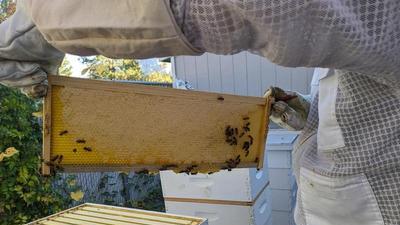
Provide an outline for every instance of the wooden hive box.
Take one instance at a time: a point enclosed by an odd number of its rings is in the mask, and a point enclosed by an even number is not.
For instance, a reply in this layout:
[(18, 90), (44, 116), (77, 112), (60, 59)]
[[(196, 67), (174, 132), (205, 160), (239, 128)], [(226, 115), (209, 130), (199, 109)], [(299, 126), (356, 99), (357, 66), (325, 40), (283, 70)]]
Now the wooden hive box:
[(125, 171), (148, 172), (171, 169), (177, 172), (193, 173), (202, 172), (211, 172), (234, 167), (263, 167), (264, 152), (269, 120), (270, 98), (250, 97), (182, 90), (125, 83), (53, 76), (49, 76), (49, 90), (44, 107), (44, 140), (43, 155), (45, 162), (43, 166), (43, 174), (49, 174), (51, 169), (56, 164), (68, 172), (103, 171)]
[(184, 216), (141, 210), (126, 208), (102, 205), (85, 203), (85, 204), (81, 205), (45, 218), (26, 224), (29, 225), (37, 225), (41, 224), (48, 225), (101, 225), (107, 224), (120, 225), (209, 225), (206, 219)]

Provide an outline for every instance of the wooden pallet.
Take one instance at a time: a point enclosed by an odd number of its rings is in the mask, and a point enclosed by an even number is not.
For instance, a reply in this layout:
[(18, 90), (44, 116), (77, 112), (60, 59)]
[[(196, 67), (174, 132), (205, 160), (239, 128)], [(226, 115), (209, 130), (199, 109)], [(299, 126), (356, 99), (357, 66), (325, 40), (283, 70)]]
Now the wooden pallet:
[(162, 213), (126, 208), (87, 203), (56, 214), (27, 224), (28, 225), (37, 225), (41, 224), (48, 225), (102, 225), (106, 224), (125, 225), (206, 225), (208, 224), (206, 219)]
[[(268, 95), (264, 98), (239, 96), (164, 88), (125, 83), (53, 76), (49, 76), (49, 90), (44, 107), (44, 139), (43, 154), (45, 162), (42, 171), (45, 175), (50, 174), (50, 167), (57, 163), (62, 155), (60, 165), (66, 172), (121, 171), (133, 171), (142, 172), (172, 169), (177, 172), (195, 173), (216, 171), (233, 167), (255, 167), (262, 168), (264, 155), (271, 99)], [(226, 139), (232, 140), (229, 144)]]

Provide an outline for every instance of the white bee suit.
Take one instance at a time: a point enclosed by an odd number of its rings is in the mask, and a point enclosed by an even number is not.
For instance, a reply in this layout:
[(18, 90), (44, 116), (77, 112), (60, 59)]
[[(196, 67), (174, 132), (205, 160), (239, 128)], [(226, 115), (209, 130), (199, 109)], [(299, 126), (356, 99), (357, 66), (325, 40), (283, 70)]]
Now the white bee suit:
[(22, 88), (26, 93), (35, 97), (45, 94), (47, 86), (47, 73), (56, 74), (58, 68), (65, 54), (59, 51), (45, 41), (43, 37), (31, 20), (27, 12), (24, 4), (18, 4), (17, 11), (11, 18), (0, 24), (0, 82), (6, 85), (16, 87)]
[[(196, 55), (205, 52), (220, 54), (232, 54), (247, 50), (265, 57), (280, 65), (294, 67), (300, 66), (330, 68), (330, 72), (318, 79), (318, 89), (312, 102), (307, 121), (294, 151), (294, 166), (299, 188), (296, 210), (296, 221), (298, 225), (385, 225), (400, 224), (400, 16), (400, 1), (396, 0), (167, 0), (32, 0), (28, 1), (29, 14), (46, 40), (59, 50), (82, 55), (95, 54), (104, 54), (108, 56), (141, 58), (181, 54)], [(0, 57), (17, 59), (21, 56), (5, 55), (0, 48)]]
[(186, 36), (193, 45), (200, 50), (222, 54), (232, 53), (248, 50), (263, 56), (280, 65), (297, 67), (302, 66), (330, 68), (329, 72), (321, 74), (317, 80), (318, 88), (311, 106), (307, 122), (300, 136), (293, 155), (295, 172), (299, 188), (295, 219), (298, 225), (359, 225), (400, 224), (400, 34), (400, 0), (311, 0), (282, 0), (278, 1), (266, 0), (220, 0), (208, 1), (196, 0), (190, 1), (174, 0), (173, 9), (175, 14)]
[[(187, 41), (180, 28), (175, 21), (167, 0), (61, 0), (19, 0), (16, 14), (0, 25), (0, 33), (5, 35), (0, 37), (0, 82), (7, 85), (17, 87), (35, 87), (39, 84), (45, 85), (47, 73), (57, 74), (57, 69), (66, 53), (84, 56), (101, 54), (113, 58), (142, 58), (161, 57), (173, 55), (198, 55), (203, 53), (196, 49)], [(42, 96), (44, 91), (33, 90), (33, 96)]]

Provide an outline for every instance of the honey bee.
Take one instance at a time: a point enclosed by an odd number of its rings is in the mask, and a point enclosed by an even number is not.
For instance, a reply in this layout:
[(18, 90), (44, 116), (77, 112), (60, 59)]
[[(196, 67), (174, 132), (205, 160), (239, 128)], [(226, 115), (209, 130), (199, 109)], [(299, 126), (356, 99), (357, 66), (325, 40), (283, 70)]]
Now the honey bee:
[(76, 143), (85, 144), (86, 142), (86, 140), (82, 139), (78, 139), (77, 138)]
[(226, 136), (230, 136), (233, 134), (230, 133), (231, 129), (232, 128), (228, 125), (225, 130), (225, 134)]
[(90, 147), (84, 147), (83, 149), (88, 152), (91, 152), (92, 150), (92, 148)]
[(240, 157), (240, 156), (239, 154), (236, 158), (237, 165), (238, 164), (239, 164), (241, 160)]
[(242, 148), (243, 150), (248, 151), (250, 147), (250, 143), (251, 142), (245, 141)]
[(227, 166), (228, 170), (234, 168), (236, 168), (238, 164), (239, 164), (241, 160), (240, 159), (240, 155), (239, 155), (234, 159), (230, 159), (226, 161)]
[(186, 173), (188, 175), (195, 173), (197, 174), (197, 172), (192, 172), (194, 168), (198, 167), (198, 165), (194, 165), (196, 164), (189, 166), (184, 170), (183, 170), (178, 173)]
[(77, 151), (77, 149), (75, 148), (72, 150), (75, 154)]
[(238, 143), (237, 137), (236, 136), (238, 133), (238, 129), (236, 128), (232, 128), (231, 126), (227, 126), (225, 130), (226, 139), (225, 140), (227, 144), (228, 142), (231, 146), (233, 145), (237, 145)]
[(55, 162), (58, 158), (59, 160), (60, 155), (57, 155), (53, 156), (50, 160), (51, 162)]
[(50, 167), (53, 167), (55, 165), (54, 162), (48, 161), (46, 161), (45, 164)]
[(58, 134), (61, 136), (66, 135), (64, 134), (68, 134), (68, 131), (66, 130), (62, 131)]
[(245, 132), (249, 132), (250, 130), (250, 126), (249, 128), (250, 123), (249, 122), (247, 123), (246, 124), (243, 128), (243, 129)]
[(237, 141), (236, 137), (233, 137), (232, 140), (233, 141), (229, 144), (232, 145), (237, 145)]
[(180, 173), (187, 173), (185, 174), (190, 175), (191, 171), (191, 170), (186, 169), (179, 172)]
[(251, 119), (247, 116), (243, 117), (243, 120), (247, 120)]
[(251, 146), (253, 143), (253, 137), (250, 135), (248, 135), (248, 136), (250, 140), (249, 142)]
[(224, 101), (224, 97), (220, 96), (217, 98), (219, 101)]
[(60, 164), (63, 158), (63, 155), (54, 155), (50, 160), (50, 161), (45, 162), (45, 166), (46, 164), (49, 168), (50, 166), (50, 175), (53, 176), (55, 175), (57, 171), (63, 172), (65, 170), (58, 164)]

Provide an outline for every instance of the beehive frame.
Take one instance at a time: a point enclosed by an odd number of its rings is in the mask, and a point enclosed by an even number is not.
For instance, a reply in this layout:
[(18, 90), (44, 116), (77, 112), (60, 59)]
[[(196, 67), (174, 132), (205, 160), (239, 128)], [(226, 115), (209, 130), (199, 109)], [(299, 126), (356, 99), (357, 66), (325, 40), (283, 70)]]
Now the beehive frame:
[(102, 225), (106, 224), (125, 225), (206, 225), (208, 224), (206, 219), (162, 213), (135, 209), (86, 203), (39, 220), (26, 224), (27, 225), (37, 225), (41, 224), (48, 225), (95, 225), (97, 224)]
[[(189, 173), (217, 171), (234, 167), (255, 167), (262, 168), (264, 155), (266, 137), (267, 137), (271, 99), (268, 94), (264, 98), (181, 90), (125, 83), (53, 76), (49, 76), (49, 90), (44, 105), (43, 157), (45, 162), (42, 171), (46, 175), (50, 174), (49, 164), (58, 156), (64, 156), (59, 166), (68, 172), (120, 171), (156, 171), (166, 169)], [(252, 142), (248, 152), (244, 146), (247, 142)], [(229, 127), (233, 134), (225, 134)], [(232, 142), (232, 137), (236, 137), (236, 144)]]

